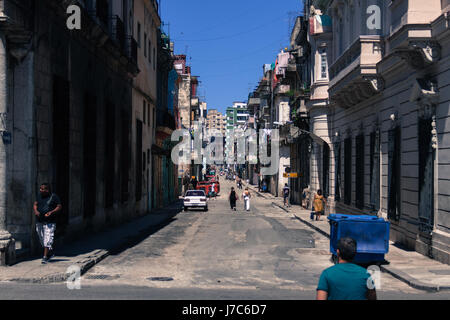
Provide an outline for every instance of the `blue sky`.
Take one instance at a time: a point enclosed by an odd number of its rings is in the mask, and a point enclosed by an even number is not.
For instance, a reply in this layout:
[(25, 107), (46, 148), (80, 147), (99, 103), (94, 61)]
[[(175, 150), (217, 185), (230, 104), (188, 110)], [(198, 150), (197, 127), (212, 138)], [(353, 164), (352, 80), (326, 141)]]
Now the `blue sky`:
[(262, 76), (262, 64), (275, 62), (276, 55), (281, 49), (289, 46), (290, 29), (296, 17), (303, 12), (302, 0), (263, 1), (259, 0), (231, 0), (227, 1), (207, 0), (161, 0), (161, 17), (164, 24), (163, 29), (166, 33), (170, 31), (170, 36), (175, 45), (175, 54), (188, 54), (188, 63), (192, 68), (192, 73), (200, 77), (200, 86), (198, 95), (208, 103), (208, 109), (215, 108), (222, 112), (235, 101), (247, 101), (248, 93), (254, 89)]

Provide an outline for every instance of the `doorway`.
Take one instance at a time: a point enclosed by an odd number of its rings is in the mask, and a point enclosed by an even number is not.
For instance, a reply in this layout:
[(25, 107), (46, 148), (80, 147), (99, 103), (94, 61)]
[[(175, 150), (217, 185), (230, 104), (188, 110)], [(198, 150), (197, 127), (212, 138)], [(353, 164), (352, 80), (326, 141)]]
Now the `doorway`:
[(70, 203), (69, 204), (70, 181), (70, 87), (69, 82), (57, 76), (53, 76), (53, 110), (52, 114), (53, 128), (53, 186), (52, 191), (59, 195), (63, 208), (62, 212), (58, 216), (57, 225), (58, 223), (57, 234), (64, 233), (65, 226), (68, 224)]
[(84, 203), (84, 217), (91, 217), (95, 215), (96, 207), (96, 196), (97, 192), (96, 183), (96, 173), (97, 157), (96, 153), (97, 147), (97, 113), (95, 96), (90, 95), (85, 95), (84, 114), (84, 119), (83, 142), (84, 149), (83, 156), (83, 181)]

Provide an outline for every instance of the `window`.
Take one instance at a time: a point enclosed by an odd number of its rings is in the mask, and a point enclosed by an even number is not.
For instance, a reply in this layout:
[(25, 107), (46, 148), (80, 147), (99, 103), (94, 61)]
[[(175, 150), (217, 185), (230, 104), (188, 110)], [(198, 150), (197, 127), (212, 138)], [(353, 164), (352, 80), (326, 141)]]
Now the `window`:
[(156, 62), (155, 64), (156, 58), (156, 51), (154, 47), (153, 50), (153, 68), (155, 71), (156, 67)]
[(341, 144), (340, 142), (336, 142), (334, 143), (335, 155), (335, 200), (340, 202), (341, 198), (340, 188), (341, 180)]
[(128, 187), (129, 177), (130, 151), (129, 134), (130, 126), (128, 113), (122, 109), (121, 112), (121, 123), (122, 121), (121, 130), (121, 142), (120, 140), (121, 148), (120, 156), (121, 184), (121, 203), (128, 201), (129, 193), (129, 185)]
[(144, 33), (144, 56), (147, 57), (147, 35), (148, 34)]
[(364, 135), (362, 134), (356, 137), (356, 161), (355, 165), (356, 177), (356, 183), (355, 187), (356, 193), (356, 207), (360, 209), (364, 209)]
[(372, 132), (370, 136), (370, 199), (371, 209), (375, 212), (379, 211), (380, 191), (379, 189), (380, 187), (380, 135), (379, 130), (375, 130), (377, 131)]
[(338, 50), (339, 56), (343, 53), (344, 47), (344, 26), (343, 21), (341, 18), (339, 21), (339, 37), (338, 44), (339, 48)]
[(353, 42), (355, 38), (355, 33), (356, 31), (354, 26), (355, 16), (355, 10), (354, 6), (351, 6), (350, 13), (350, 43), (354, 43)]
[[(151, 42), (149, 39), (149, 45), (148, 43), (149, 51), (151, 51)], [(151, 54), (148, 55), (148, 60), (151, 65)]]
[(137, 42), (139, 49), (141, 46), (141, 26), (139, 22), (137, 24)]
[(401, 130), (399, 126), (389, 131), (388, 136), (389, 137), (388, 144), (388, 183), (388, 218), (399, 222), (400, 217), (401, 191), (400, 185), (401, 173), (401, 160), (400, 156), (401, 150), (401, 141), (400, 134)]
[(321, 70), (320, 71), (320, 79), (327, 79), (328, 75), (328, 66), (326, 50), (325, 48), (321, 48), (320, 50), (319, 48), (320, 60), (321, 58), (320, 66)]
[(143, 101), (143, 122), (145, 125), (146, 113), (146, 103), (144, 99)]
[(328, 198), (329, 194), (329, 180), (330, 154), (330, 150), (329, 146), (326, 142), (323, 146), (323, 150), (322, 157), (323, 157), (322, 162), (323, 166), (322, 170), (323, 174), (322, 179), (322, 189), (324, 197)]
[(434, 202), (434, 173), (435, 152), (433, 148), (432, 133), (433, 129), (433, 119), (426, 116), (421, 116), (419, 119), (418, 128), (419, 138), (418, 136), (419, 152), (419, 224), (419, 230), (425, 232), (431, 232), (434, 228), (434, 213), (435, 209)]
[(143, 171), (147, 170), (146, 169), (146, 163), (147, 165), (146, 156), (146, 152), (143, 152)]
[(151, 118), (150, 111), (150, 104), (148, 104), (147, 120), (147, 124), (149, 128), (151, 123), (151, 119), (150, 116)]
[(157, 127), (156, 126), (156, 111), (154, 107), (153, 109), (153, 128)]
[(352, 194), (352, 141), (351, 137), (345, 139), (344, 144), (344, 203), (348, 205), (351, 205)]
[(140, 170), (138, 169), (142, 168), (142, 162), (141, 164), (142, 159), (143, 158), (138, 155), (142, 154), (142, 121), (138, 120), (136, 120), (136, 155), (137, 155), (135, 159), (136, 161), (135, 165), (136, 167), (136, 174), (135, 183), (136, 181), (135, 190), (135, 195), (136, 201), (140, 201), (142, 197), (142, 174)]

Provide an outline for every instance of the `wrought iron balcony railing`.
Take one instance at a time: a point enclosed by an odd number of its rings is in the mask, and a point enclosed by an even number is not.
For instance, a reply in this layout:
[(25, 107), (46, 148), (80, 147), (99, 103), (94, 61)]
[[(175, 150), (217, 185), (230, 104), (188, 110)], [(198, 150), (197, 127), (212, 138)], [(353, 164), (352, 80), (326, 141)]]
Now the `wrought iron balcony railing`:
[(31, 12), (32, 0), (0, 0), (0, 22), (2, 21), (7, 22), (16, 27), (20, 28), (29, 29), (32, 25), (32, 10)]
[(111, 17), (110, 22), (110, 29), (111, 37), (119, 46), (121, 50), (125, 50), (125, 27), (123, 22), (119, 16), (115, 15)]
[(137, 41), (131, 36), (127, 36), (126, 39), (126, 53), (128, 58), (132, 60), (132, 62), (136, 64), (137, 66), (137, 51), (138, 53), (137, 46)]

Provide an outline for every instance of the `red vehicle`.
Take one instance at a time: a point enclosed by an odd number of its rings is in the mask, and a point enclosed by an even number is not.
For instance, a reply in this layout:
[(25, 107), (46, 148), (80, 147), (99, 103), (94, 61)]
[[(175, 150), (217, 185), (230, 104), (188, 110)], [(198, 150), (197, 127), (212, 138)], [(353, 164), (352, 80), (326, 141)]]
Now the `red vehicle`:
[(211, 181), (204, 181), (198, 182), (196, 190), (204, 190), (206, 195), (208, 196), (212, 188), (212, 184), (214, 183), (215, 185), (214, 192), (217, 194), (215, 195), (219, 194), (220, 190), (220, 183), (214, 180), (209, 180)]
[(196, 189), (199, 190), (203, 190), (207, 196), (208, 196), (212, 186), (213, 185), (209, 184), (209, 181), (201, 181), (197, 183)]

